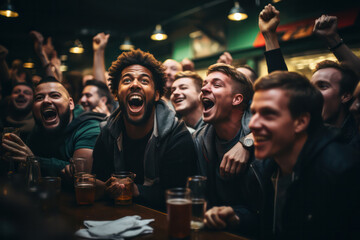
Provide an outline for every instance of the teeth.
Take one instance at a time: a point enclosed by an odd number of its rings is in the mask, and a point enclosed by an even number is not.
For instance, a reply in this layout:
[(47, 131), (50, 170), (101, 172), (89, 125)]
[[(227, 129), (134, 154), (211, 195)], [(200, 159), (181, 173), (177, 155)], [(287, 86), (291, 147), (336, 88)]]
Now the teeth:
[(267, 137), (263, 136), (254, 136), (254, 139), (257, 141), (262, 141), (267, 140)]
[(130, 100), (142, 100), (142, 97), (137, 95), (134, 95), (130, 97)]
[(177, 99), (173, 102), (177, 103), (183, 101), (183, 99), (181, 98)]

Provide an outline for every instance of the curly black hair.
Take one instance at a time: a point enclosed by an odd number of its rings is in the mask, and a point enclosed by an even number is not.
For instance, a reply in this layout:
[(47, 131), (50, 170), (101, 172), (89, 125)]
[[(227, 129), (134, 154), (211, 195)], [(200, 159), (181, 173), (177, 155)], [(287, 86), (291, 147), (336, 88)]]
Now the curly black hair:
[(153, 55), (147, 52), (143, 52), (140, 48), (135, 50), (132, 50), (128, 52), (124, 52), (119, 56), (118, 56), (117, 60), (113, 62), (111, 67), (109, 69), (109, 79), (112, 93), (116, 96), (121, 75), (121, 72), (127, 67), (133, 65), (140, 65), (148, 69), (152, 73), (155, 86), (155, 90), (159, 90), (160, 98), (164, 94), (165, 78), (164, 69), (161, 62), (157, 61)]

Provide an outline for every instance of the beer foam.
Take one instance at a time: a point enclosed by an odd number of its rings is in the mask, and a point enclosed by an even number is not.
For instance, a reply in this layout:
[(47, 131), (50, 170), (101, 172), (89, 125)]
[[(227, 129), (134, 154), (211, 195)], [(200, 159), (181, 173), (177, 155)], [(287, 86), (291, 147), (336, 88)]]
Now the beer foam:
[(190, 199), (174, 198), (172, 199), (168, 199), (167, 202), (168, 204), (179, 205), (191, 204), (192, 203)]

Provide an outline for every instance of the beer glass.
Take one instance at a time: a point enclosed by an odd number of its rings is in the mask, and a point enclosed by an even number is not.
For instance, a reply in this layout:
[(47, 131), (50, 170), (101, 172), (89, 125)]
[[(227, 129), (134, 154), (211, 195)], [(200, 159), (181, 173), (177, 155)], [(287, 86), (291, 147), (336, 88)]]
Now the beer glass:
[(40, 192), (39, 196), (42, 210), (45, 211), (56, 210), (58, 207), (60, 198), (61, 184), (61, 178), (59, 177), (42, 177), (40, 180)]
[(191, 206), (190, 189), (186, 188), (174, 188), (166, 190), (167, 215), (168, 229), (168, 233), (171, 239), (189, 239), (190, 235)]
[[(9, 127), (5, 127), (4, 129), (3, 127), (2, 138), (3, 139), (5, 138), (11, 140), (11, 136), (10, 133), (12, 133), (18, 136), (19, 136), (20, 130), (19, 128)], [(9, 161), (9, 165), (8, 176), (11, 177), (15, 172), (15, 164), (13, 160), (11, 160)], [(3, 159), (5, 157), (7, 153), (3, 152), (3, 149), (2, 151), (2, 155)]]
[(80, 157), (76, 157), (74, 158), (70, 158), (70, 164), (71, 170), (74, 176), (75, 175), (81, 173), (89, 173), (85, 168), (85, 159)]
[(121, 184), (123, 184), (120, 195), (116, 198), (115, 199), (115, 205), (128, 205), (132, 203), (133, 191), (134, 178), (134, 174), (131, 172), (123, 171), (113, 174), (112, 173), (112, 177), (115, 177), (117, 182)]
[(84, 173), (75, 175), (75, 182), (74, 180), (75, 191), (77, 203), (80, 205), (86, 205), (93, 204), (95, 200), (95, 192), (96, 176), (91, 174)]
[(203, 222), (207, 204), (205, 194), (206, 196), (206, 179), (208, 179), (204, 176), (190, 176), (192, 177), (188, 177), (187, 184), (187, 189), (188, 187), (191, 191), (191, 195), (190, 193), (192, 204), (191, 229), (194, 230), (198, 230), (202, 228), (203, 228), (204, 224)]

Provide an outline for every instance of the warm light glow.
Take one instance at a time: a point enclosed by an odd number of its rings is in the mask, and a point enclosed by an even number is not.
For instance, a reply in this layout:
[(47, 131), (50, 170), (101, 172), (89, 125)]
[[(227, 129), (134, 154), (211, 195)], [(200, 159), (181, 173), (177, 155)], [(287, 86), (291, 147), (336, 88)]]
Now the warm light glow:
[(19, 15), (17, 12), (9, 10), (0, 10), (0, 15), (7, 17), (18, 17)]
[(152, 41), (153, 40), (159, 41), (167, 39), (167, 35), (166, 34), (156, 33), (158, 34), (153, 34), (151, 37)]
[(83, 53), (84, 52), (84, 48), (77, 47), (74, 47), (70, 48), (70, 53), (79, 54)]
[(229, 20), (236, 21), (240, 21), (248, 18), (248, 15), (244, 13), (235, 13), (228, 15)]
[(32, 62), (25, 62), (23, 65), (24, 68), (30, 68), (28, 69), (34, 68), (34, 63)]
[(272, 0), (273, 3), (277, 3), (281, 1), (282, 0)]
[(68, 69), (69, 68), (65, 65), (61, 65), (60, 67), (60, 71), (63, 72), (67, 71)]
[(129, 37), (126, 37), (124, 41), (124, 43), (119, 46), (120, 50), (127, 51), (134, 49), (135, 47), (131, 42)]

